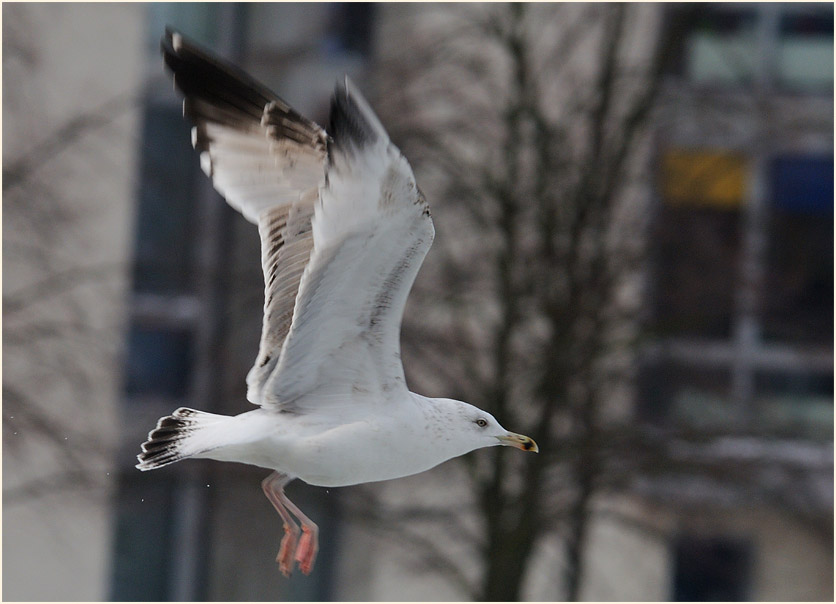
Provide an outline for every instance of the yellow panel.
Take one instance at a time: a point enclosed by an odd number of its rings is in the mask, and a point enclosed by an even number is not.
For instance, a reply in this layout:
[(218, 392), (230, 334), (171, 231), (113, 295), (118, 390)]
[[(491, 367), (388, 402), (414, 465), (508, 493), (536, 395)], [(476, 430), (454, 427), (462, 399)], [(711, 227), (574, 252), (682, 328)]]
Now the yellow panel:
[(745, 158), (738, 154), (724, 151), (688, 150), (671, 150), (662, 155), (661, 188), (664, 200), (671, 204), (680, 204), (710, 206), (731, 209), (737, 208), (743, 203), (746, 186), (746, 165)]

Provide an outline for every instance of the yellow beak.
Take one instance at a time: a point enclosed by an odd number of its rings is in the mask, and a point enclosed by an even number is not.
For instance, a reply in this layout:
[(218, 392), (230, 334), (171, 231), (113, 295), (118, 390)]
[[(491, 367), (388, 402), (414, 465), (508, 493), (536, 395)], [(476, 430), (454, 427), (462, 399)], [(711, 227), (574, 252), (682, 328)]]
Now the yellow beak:
[(527, 436), (515, 433), (509, 432), (506, 435), (497, 437), (501, 444), (505, 446), (511, 446), (526, 451), (535, 452), (539, 452), (538, 446), (534, 440)]

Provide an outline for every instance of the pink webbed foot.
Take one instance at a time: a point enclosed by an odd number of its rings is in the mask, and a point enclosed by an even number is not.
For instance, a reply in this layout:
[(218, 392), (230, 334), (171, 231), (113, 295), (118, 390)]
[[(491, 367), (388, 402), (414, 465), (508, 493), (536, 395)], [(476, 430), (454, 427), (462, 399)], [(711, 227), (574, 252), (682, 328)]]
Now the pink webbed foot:
[(318, 550), (318, 529), (316, 525), (302, 525), (302, 535), (296, 550), (295, 558), (299, 565), (302, 572), (307, 576), (311, 572), (315, 561)]
[[(312, 571), (318, 549), (318, 527), (291, 502), (284, 493), (284, 486), (293, 478), (275, 471), (262, 482), (262, 487), (266, 495), (283, 520), (285, 534), (281, 542), (280, 549), (276, 559), (280, 570), (288, 578), (292, 572), (294, 564), (298, 562), (303, 573), (307, 575)], [(301, 523), (302, 534), (300, 539), (300, 530), (293, 516)]]
[(297, 540), (298, 540), (299, 530), (295, 525), (284, 525), (285, 534), (281, 541), (280, 548), (276, 558), (280, 570), (284, 576), (289, 577), (293, 571), (294, 561), (294, 551), (298, 551)]

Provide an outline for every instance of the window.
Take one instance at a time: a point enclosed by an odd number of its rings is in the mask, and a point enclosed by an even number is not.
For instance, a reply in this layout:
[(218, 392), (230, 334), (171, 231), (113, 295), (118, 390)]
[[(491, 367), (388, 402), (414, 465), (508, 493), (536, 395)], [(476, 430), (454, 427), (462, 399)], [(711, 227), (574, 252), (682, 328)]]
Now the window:
[(678, 538), (674, 545), (674, 572), (672, 601), (744, 601), (749, 599), (749, 578), (752, 560), (752, 549), (748, 541), (727, 537), (708, 537), (684, 535)]
[(740, 84), (752, 82), (755, 73), (758, 56), (756, 41), (756, 12), (753, 8), (729, 9), (722, 7), (710, 7), (701, 13), (687, 39), (685, 51), (685, 76), (695, 84)]
[(763, 299), (763, 332), (765, 340), (826, 345), (833, 342), (833, 271), (833, 207), (834, 185), (833, 155), (820, 156), (787, 156), (774, 158), (769, 167), (769, 179), (771, 186), (771, 206), (765, 290), (768, 294)]
[(713, 367), (695, 366), (689, 363), (665, 360), (642, 367), (639, 376), (639, 414), (646, 422), (704, 428), (714, 428), (740, 422), (741, 409), (728, 403), (728, 395), (731, 389), (731, 369), (724, 366)]
[(655, 318), (656, 330), (661, 335), (727, 338), (731, 335), (735, 300), (734, 287), (737, 280), (738, 257), (740, 250), (740, 213), (710, 208), (678, 208), (664, 207), (660, 213), (657, 234), (657, 246)]
[(662, 156), (661, 188), (665, 202), (674, 205), (706, 206), (733, 209), (740, 207), (744, 201), (747, 173), (745, 160), (741, 154), (723, 150), (671, 149)]
[[(659, 188), (661, 198), (653, 234), (652, 328), (660, 339), (656, 355), (647, 357), (640, 383), (643, 417), (648, 421), (697, 426), (716, 426), (731, 422), (808, 436), (818, 435), (833, 415), (832, 392), (821, 389), (821, 380), (832, 380), (828, 353), (832, 359), (834, 287), (833, 240), (834, 169), (832, 153), (780, 155), (758, 164), (765, 219), (745, 223), (752, 166), (739, 152), (674, 148), (661, 152)], [(747, 284), (742, 279), (744, 228), (753, 228), (762, 242), (755, 259), (762, 270), (762, 280), (753, 291), (756, 298), (751, 308), (740, 303)], [(794, 386), (783, 390), (772, 387), (782, 375)], [(816, 374), (814, 389), (801, 378)]]
[(181, 399), (187, 394), (192, 358), (192, 343), (191, 332), (185, 329), (175, 329), (134, 324), (131, 328), (128, 340), (128, 347), (125, 391), (129, 396), (148, 395)]
[(834, 158), (832, 154), (826, 155), (802, 155), (777, 157), (771, 162), (770, 173), (772, 184), (772, 202), (775, 207), (793, 213), (817, 214), (824, 216), (833, 215), (834, 193)]
[(656, 305), (655, 309), (656, 329), (663, 335), (711, 337), (728, 337), (731, 333), (734, 304), (734, 285), (736, 281), (740, 243), (740, 208), (745, 196), (746, 166), (743, 156), (729, 152), (709, 150), (672, 149), (662, 155), (660, 186), (663, 202), (656, 225)]
[(771, 371), (757, 371), (755, 382), (758, 410), (758, 418), (765, 428), (780, 427), (809, 438), (827, 441), (832, 439), (833, 433), (834, 410), (833, 399), (834, 392), (832, 371), (813, 370), (805, 368), (799, 368), (795, 370)]
[(812, 9), (805, 8), (782, 15), (780, 22), (780, 32), (777, 56), (777, 75), (780, 86), (793, 90), (832, 93), (834, 68), (833, 55), (833, 42), (834, 26), (832, 5), (821, 5)]
[(366, 58), (371, 54), (373, 34), (372, 29), (375, 7), (374, 3), (356, 2), (338, 3), (333, 5), (329, 29), (324, 38), (326, 50), (332, 53), (355, 53)]
[(198, 160), (190, 142), (190, 128), (182, 116), (181, 105), (172, 103), (151, 103), (146, 107), (143, 130), (143, 150), (140, 171), (140, 188), (135, 252), (134, 287), (136, 292), (174, 294), (192, 291), (194, 284), (192, 280), (192, 245), (194, 238), (191, 234), (196, 179), (188, 177), (195, 174)]
[(757, 81), (792, 92), (820, 93), (833, 94), (833, 6), (829, 4), (776, 3), (768, 4), (704, 5), (690, 26), (677, 53), (676, 71), (690, 83), (700, 86), (731, 88), (749, 87)]

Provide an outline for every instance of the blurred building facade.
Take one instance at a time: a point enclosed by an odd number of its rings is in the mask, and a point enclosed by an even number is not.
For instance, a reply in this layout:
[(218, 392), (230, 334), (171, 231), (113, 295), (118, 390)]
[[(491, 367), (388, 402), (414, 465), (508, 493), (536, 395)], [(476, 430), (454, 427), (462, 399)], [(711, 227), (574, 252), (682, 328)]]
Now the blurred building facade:
[(653, 233), (648, 321), (655, 339), (641, 356), (639, 417), (655, 426), (717, 432), (716, 438), (682, 454), (713, 468), (698, 479), (673, 473), (641, 489), (671, 515), (672, 599), (828, 599), (832, 598), (833, 408), (833, 11), (831, 6), (805, 4), (713, 5), (699, 16), (678, 50), (675, 72), (670, 75), (656, 134), (657, 211)]
[[(589, 600), (825, 600), (833, 598), (833, 535), (820, 533), (822, 512), (832, 515), (833, 337), (833, 7), (747, 4), (711, 12), (684, 38), (676, 71), (668, 75), (653, 150), (655, 220), (647, 299), (650, 344), (641, 351), (636, 420), (656, 428), (756, 426), (763, 437), (751, 439), (720, 438), (679, 454), (718, 472), (752, 458), (778, 495), (795, 490), (799, 502), (752, 501), (745, 489), (676, 472), (643, 482), (631, 495), (601, 502), (587, 539), (582, 597)], [(135, 79), (144, 81), (141, 124), (123, 138), (138, 153), (135, 195), (135, 231), (126, 308), (124, 379), (102, 430), (121, 416), (111, 503), (95, 507), (75, 506), (63, 525), (94, 526), (48, 565), (64, 569), (41, 583), (53, 591), (38, 591), (29, 575), (50, 542), (42, 535), (30, 556), (16, 556), (39, 529), (30, 509), (13, 517), (18, 531), (4, 532), (5, 599), (49, 599), (71, 581), (82, 585), (76, 599), (149, 600), (456, 600), (465, 593), (430, 567), (419, 566), (408, 544), (351, 519), (345, 489), (327, 490), (292, 484), (289, 494), (321, 526), (321, 552), (314, 574), (283, 579), (272, 560), (282, 534), (280, 522), (258, 486), (265, 471), (231, 464), (184, 463), (146, 474), (134, 470), (136, 450), (157, 418), (182, 405), (229, 414), (246, 411), (244, 378), (255, 355), (261, 324), (262, 286), (257, 231), (221, 201), (200, 171), (178, 97), (163, 72), (157, 44), (168, 24), (242, 65), (305, 114), (325, 124), (332, 84), (346, 72), (364, 89), (373, 89), (378, 36), (423, 8), (362, 4), (186, 4), (136, 6), (108, 31), (124, 40), (111, 46), (135, 57)], [(374, 486), (379, 501), (423, 501), (448, 506), (467, 497), (456, 464), (447, 464), (428, 474)], [(554, 538), (544, 542), (526, 578), (527, 599), (561, 599), (559, 543)], [(432, 36), (432, 23), (396, 41), (407, 48), (412, 36)]]

